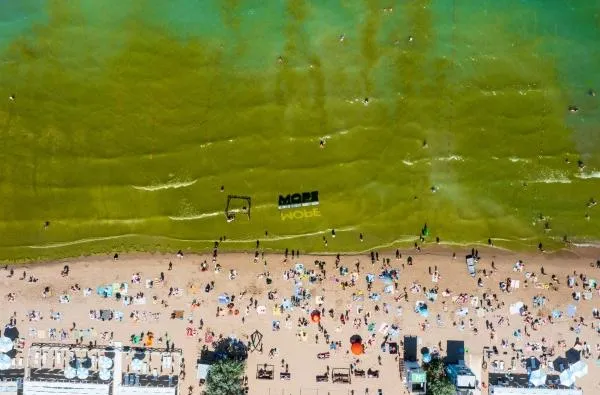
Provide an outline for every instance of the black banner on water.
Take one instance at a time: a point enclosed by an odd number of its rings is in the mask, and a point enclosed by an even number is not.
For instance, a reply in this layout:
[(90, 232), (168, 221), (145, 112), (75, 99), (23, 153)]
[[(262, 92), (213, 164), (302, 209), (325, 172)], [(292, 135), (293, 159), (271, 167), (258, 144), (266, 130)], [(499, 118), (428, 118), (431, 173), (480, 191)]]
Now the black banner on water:
[(308, 192), (296, 193), (285, 195), (279, 195), (278, 206), (279, 209), (296, 208), (301, 207), (314, 206), (319, 204), (319, 195), (318, 191)]

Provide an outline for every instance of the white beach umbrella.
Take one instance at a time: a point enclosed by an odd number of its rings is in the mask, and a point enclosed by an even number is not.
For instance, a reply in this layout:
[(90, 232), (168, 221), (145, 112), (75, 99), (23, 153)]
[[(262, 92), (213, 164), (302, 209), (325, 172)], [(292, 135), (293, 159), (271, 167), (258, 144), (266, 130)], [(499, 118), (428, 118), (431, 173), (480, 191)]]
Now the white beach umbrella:
[(99, 371), (99, 378), (104, 381), (106, 381), (110, 380), (111, 376), (111, 372), (110, 371), (106, 369), (103, 369)]
[(74, 379), (77, 375), (77, 370), (74, 368), (70, 366), (67, 366), (64, 371), (64, 377), (68, 379)]
[(573, 385), (575, 380), (573, 375), (571, 371), (568, 369), (560, 373), (560, 377), (559, 375), (561, 385), (563, 385), (569, 387)]
[(542, 369), (540, 369), (532, 371), (529, 377), (529, 381), (532, 385), (536, 386), (540, 386), (545, 384), (546, 383), (547, 375)]
[(110, 369), (113, 365), (113, 360), (110, 358), (105, 356), (101, 356), (99, 359), (98, 366), (99, 364), (100, 369)]
[(87, 379), (89, 376), (89, 370), (85, 368), (81, 368), (77, 369), (77, 378), (83, 380)]
[(7, 355), (2, 353), (1, 355), (0, 353), (0, 370), (6, 370), (10, 368), (11, 366), (11, 358)]
[(139, 359), (133, 359), (130, 365), (132, 370), (136, 371), (140, 371), (142, 367), (143, 363), (143, 361)]
[(0, 338), (0, 351), (1, 353), (5, 353), (11, 351), (13, 348), (13, 342), (10, 338), (3, 336), (1, 337)]
[(580, 360), (579, 360), (569, 368), (574, 378), (580, 378), (588, 374), (588, 366), (584, 361)]

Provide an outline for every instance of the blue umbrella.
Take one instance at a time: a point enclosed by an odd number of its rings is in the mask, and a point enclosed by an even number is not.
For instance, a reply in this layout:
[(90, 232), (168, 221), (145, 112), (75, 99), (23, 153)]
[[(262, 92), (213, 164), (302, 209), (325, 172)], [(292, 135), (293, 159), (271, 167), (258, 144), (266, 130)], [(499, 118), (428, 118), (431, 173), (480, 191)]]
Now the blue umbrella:
[(423, 354), (423, 363), (427, 363), (431, 362), (431, 360), (432, 358), (430, 353), (428, 352)]

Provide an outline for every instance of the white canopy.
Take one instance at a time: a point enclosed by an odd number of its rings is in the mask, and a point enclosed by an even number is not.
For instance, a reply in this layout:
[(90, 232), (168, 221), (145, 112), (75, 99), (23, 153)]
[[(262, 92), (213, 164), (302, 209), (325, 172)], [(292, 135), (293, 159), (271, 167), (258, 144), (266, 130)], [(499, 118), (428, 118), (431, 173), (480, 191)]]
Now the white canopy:
[(113, 365), (113, 360), (110, 358), (105, 356), (101, 356), (99, 359), (98, 364), (101, 369), (110, 369)]

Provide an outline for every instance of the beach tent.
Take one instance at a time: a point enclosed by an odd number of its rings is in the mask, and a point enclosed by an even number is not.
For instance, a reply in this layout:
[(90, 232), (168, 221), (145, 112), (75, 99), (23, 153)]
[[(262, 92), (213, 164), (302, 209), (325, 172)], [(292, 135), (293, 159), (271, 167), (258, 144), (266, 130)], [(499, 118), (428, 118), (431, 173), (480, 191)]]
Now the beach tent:
[(13, 341), (9, 338), (5, 336), (1, 336), (3, 337), (0, 337), (0, 353), (5, 353), (13, 349)]
[(575, 316), (576, 312), (577, 309), (575, 305), (569, 305), (567, 308), (567, 316), (568, 316), (572, 318)]
[(529, 381), (532, 385), (536, 386), (540, 386), (545, 385), (547, 377), (547, 374), (541, 369), (536, 370), (532, 371), (529, 377)]
[(250, 351), (253, 351), (261, 348), (263, 336), (262, 333), (257, 330), (256, 330), (251, 334), (250, 339)]
[(567, 369), (560, 373), (559, 377), (561, 385), (568, 387), (572, 386), (574, 383), (575, 378), (574, 377), (572, 373), (569, 369)]
[(0, 353), (0, 370), (5, 370), (10, 369), (11, 365), (11, 358), (6, 354), (2, 353), (1, 355)]
[(113, 293), (112, 288), (113, 287), (106, 285), (101, 286), (97, 287), (97, 294), (102, 297), (106, 298), (111, 297)]
[(588, 374), (588, 366), (584, 361), (580, 360), (579, 361), (572, 365), (569, 369), (571, 372), (574, 378), (579, 378), (583, 377)]

